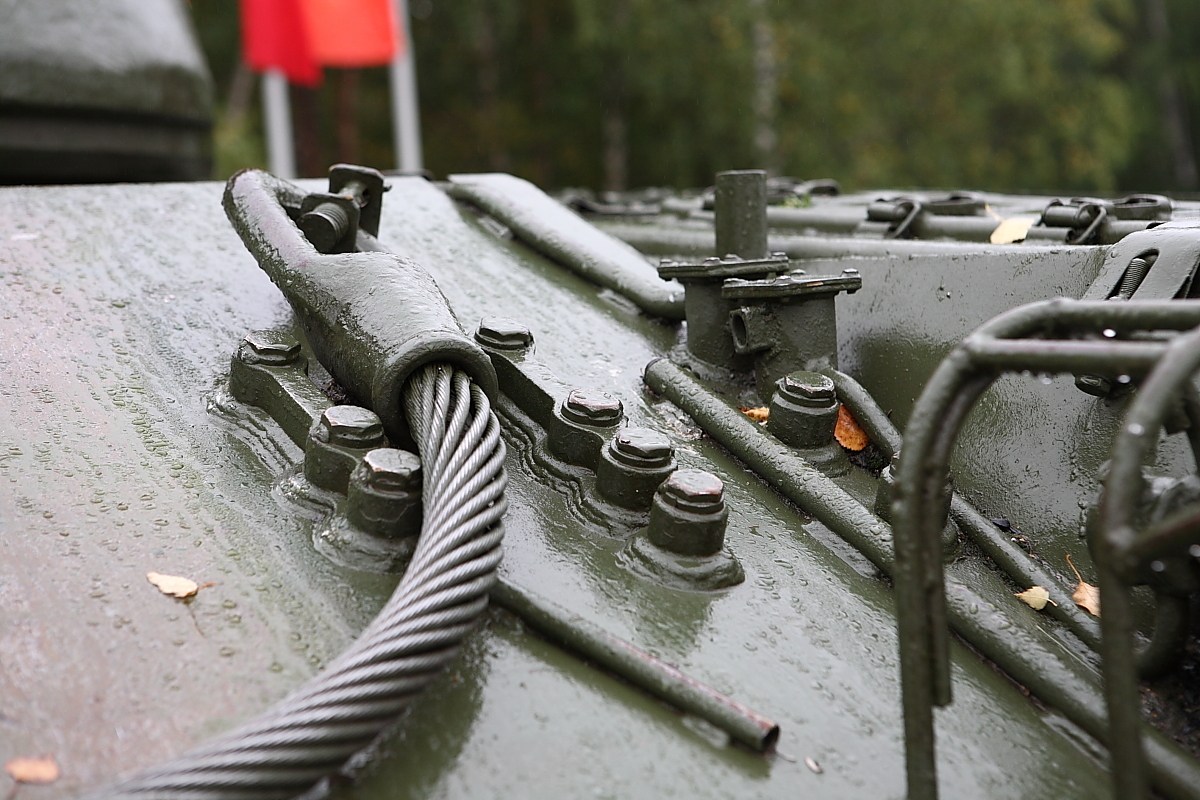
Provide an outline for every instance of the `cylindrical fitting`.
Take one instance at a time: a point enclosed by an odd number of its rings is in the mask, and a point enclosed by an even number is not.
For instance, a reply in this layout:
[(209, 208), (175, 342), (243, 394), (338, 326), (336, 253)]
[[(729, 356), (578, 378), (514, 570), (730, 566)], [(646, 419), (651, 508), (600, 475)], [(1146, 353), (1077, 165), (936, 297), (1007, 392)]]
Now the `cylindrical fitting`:
[(564, 418), (578, 424), (604, 428), (616, 425), (622, 417), (623, 409), (621, 401), (602, 391), (591, 389), (572, 389), (560, 408)]
[(368, 452), (350, 476), (346, 506), (346, 515), (350, 522), (363, 531), (381, 538), (398, 539), (419, 533), (421, 521), (421, 461), (415, 454), (398, 449), (380, 448)]
[(642, 511), (649, 510), (656, 490), (675, 469), (674, 449), (669, 439), (663, 434), (652, 429), (632, 427), (623, 429), (602, 452), (597, 467), (597, 488), (602, 496), (617, 506)]
[(528, 327), (512, 319), (501, 317), (484, 317), (475, 333), (475, 338), (481, 345), (496, 350), (523, 352), (533, 344), (533, 337)]
[(715, 217), (715, 239), (717, 255), (735, 254), (743, 259), (755, 259), (766, 258), (768, 254), (766, 204), (766, 173), (762, 170), (737, 170), (717, 173), (716, 178), (714, 203)]
[(310, 431), (304, 457), (304, 475), (312, 485), (331, 491), (345, 493), (351, 473), (365, 453), (382, 446), (385, 440), (381, 421), (374, 412), (357, 406), (339, 405), (326, 409)]
[(767, 426), (768, 431), (781, 441), (790, 446), (802, 449), (813, 449), (829, 446), (832, 442), (840, 405), (837, 399), (833, 381), (826, 376), (816, 372), (796, 371), (776, 381), (776, 390), (771, 402)]
[(723, 482), (714, 474), (698, 470), (677, 470), (660, 486), (653, 499), (646, 536), (651, 543), (663, 550), (683, 556), (708, 556), (717, 554), (723, 546), (728, 514), (723, 497)]

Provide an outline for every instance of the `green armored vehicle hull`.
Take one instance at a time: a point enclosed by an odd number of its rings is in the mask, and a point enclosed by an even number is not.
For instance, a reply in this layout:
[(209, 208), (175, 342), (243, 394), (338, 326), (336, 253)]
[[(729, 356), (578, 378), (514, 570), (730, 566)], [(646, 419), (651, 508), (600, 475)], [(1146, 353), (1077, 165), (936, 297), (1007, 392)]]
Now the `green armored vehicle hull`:
[[(308, 797), (919, 797), (1098, 797), (1114, 792), (1108, 743), (1134, 731), (1117, 773), (1169, 797), (1197, 797), (1195, 631), (1188, 618), (1197, 549), (1184, 519), (1195, 498), (1189, 390), (1173, 384), (1162, 442), (1141, 463), (1110, 462), (1114, 441), (1155, 366), (1200, 320), (1190, 289), (1200, 250), (1197, 208), (1149, 199), (1068, 204), (1008, 197), (938, 198), (825, 197), (802, 188), (787, 206), (766, 206), (762, 173), (722, 173), (712, 202), (687, 196), (602, 204), (574, 202), (584, 217), (511, 176), (395, 177), (339, 166), (331, 181), (288, 185), (252, 171), (218, 183), (0, 189), (4, 441), (0, 443), (0, 756), (53, 757), (61, 776), (17, 796)], [(455, 494), (432, 494), (502, 451), (443, 464), (428, 429), (453, 413), (419, 401), (425, 363), (453, 366), (496, 417), (508, 483), (470, 513), (503, 515), (503, 560), (472, 578), (491, 602), (420, 651), (438, 658), (383, 687), (363, 677), (309, 698), (307, 723), (254, 728), (256, 718), (346, 666), (339, 653), (400, 623), (393, 591), (426, 573), (435, 522), (484, 490), (463, 480)], [(1101, 478), (1131, 470), (1141, 484), (1125, 504), (1141, 527), (1172, 523), (1160, 547), (1109, 585), (1093, 554), (1106, 533)], [(1145, 655), (1143, 701), (1157, 728), (1126, 718), (1110, 732), (1102, 677), (1126, 652), (1104, 622), (1071, 597), (1097, 583)], [(975, 387), (943, 410), (921, 392), (952, 351)], [(960, 342), (1000, 313), (1059, 296), (1082, 302), (1035, 306), (1031, 323)], [(327, 730), (350, 703), (369, 702), (350, 733)], [(384, 670), (401, 656), (359, 652), (359, 667)], [(1040, 608), (1014, 596), (1038, 585), (1046, 591)], [(936, 779), (932, 769), (931, 706), (936, 703)], [(471, 542), (502, 530), (489, 517)]]

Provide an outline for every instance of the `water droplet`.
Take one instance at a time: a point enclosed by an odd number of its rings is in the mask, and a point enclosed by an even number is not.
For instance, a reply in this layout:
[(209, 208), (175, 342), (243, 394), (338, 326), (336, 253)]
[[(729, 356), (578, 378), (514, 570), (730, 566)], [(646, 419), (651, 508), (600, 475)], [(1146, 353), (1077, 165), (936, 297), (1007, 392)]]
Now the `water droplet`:
[(1159, 560), (1155, 560), (1150, 563), (1150, 567), (1155, 573), (1160, 573), (1165, 571), (1165, 564)]
[(1115, 330), (1110, 328), (1103, 329), (1103, 336), (1106, 338), (1115, 338), (1117, 334)]

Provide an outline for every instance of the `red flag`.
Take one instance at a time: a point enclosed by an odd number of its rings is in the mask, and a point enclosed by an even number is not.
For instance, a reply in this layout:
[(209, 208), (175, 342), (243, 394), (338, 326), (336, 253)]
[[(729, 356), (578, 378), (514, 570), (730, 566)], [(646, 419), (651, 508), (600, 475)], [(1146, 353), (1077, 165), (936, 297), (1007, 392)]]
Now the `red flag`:
[(314, 56), (300, 0), (241, 0), (242, 40), (244, 59), (253, 70), (261, 72), (271, 69), (280, 69), (292, 84), (307, 86), (319, 85), (322, 76), (319, 62)]
[(389, 63), (398, 50), (397, 29), (392, 0), (300, 0), (314, 57), (321, 65), (345, 68), (377, 66)]

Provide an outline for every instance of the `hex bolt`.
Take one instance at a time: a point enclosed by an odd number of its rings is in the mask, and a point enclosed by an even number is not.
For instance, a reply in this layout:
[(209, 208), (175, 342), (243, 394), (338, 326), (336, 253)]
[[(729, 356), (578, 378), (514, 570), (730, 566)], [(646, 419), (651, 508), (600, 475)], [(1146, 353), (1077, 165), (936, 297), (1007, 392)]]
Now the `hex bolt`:
[(485, 317), (481, 321), (475, 335), (476, 341), (485, 346), (493, 349), (507, 351), (522, 351), (527, 349), (533, 344), (533, 337), (528, 327), (512, 319), (501, 317)]
[(722, 481), (712, 473), (690, 469), (676, 470), (660, 487), (653, 498), (646, 536), (650, 542), (663, 550), (683, 556), (711, 556), (721, 551), (729, 513), (724, 502)]
[(421, 515), (421, 463), (419, 457), (410, 452), (391, 448), (378, 448), (367, 453), (350, 475), (346, 506), (348, 520), (362, 530), (380, 538), (399, 539), (419, 532)]
[(349, 405), (340, 405), (326, 409), (309, 432), (304, 461), (304, 474), (310, 483), (328, 491), (346, 492), (350, 475), (364, 453), (384, 445), (384, 434), (381, 421), (375, 413), (367, 409)]
[(626, 508), (643, 511), (650, 509), (656, 488), (675, 470), (674, 447), (664, 434), (648, 428), (629, 427), (620, 431), (602, 452), (597, 467), (597, 487), (601, 495), (614, 504)]
[(596, 427), (612, 427), (620, 421), (623, 411), (622, 402), (603, 391), (590, 389), (572, 389), (562, 404), (561, 409), (564, 418), (574, 423)]
[(819, 373), (798, 370), (776, 381), (776, 391), (772, 399), (767, 426), (768, 431), (785, 444), (801, 449), (811, 449), (827, 447), (832, 443), (839, 410), (834, 383), (830, 378)]
[(238, 356), (244, 363), (271, 366), (286, 366), (296, 362), (302, 350), (299, 341), (292, 335), (281, 331), (269, 330), (254, 330), (245, 336), (238, 350)]

